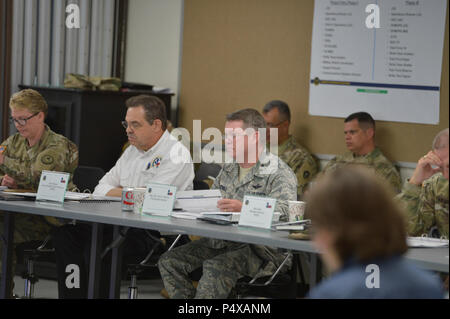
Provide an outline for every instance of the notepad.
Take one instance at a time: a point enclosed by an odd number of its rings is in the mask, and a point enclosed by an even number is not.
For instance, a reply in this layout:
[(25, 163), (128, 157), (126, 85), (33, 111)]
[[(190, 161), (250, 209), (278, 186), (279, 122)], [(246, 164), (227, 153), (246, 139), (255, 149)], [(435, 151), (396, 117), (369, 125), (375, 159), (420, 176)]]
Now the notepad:
[(424, 237), (409, 237), (407, 238), (407, 242), (409, 247), (426, 247), (433, 248), (444, 247), (448, 247), (449, 245), (449, 240), (447, 239), (432, 238), (423, 236)]

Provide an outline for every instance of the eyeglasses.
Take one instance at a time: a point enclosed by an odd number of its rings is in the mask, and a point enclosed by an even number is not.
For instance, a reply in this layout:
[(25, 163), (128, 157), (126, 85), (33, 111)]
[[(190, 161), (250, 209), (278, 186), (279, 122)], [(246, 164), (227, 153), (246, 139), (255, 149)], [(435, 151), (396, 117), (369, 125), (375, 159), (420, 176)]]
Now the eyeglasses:
[(122, 126), (126, 129), (128, 129), (129, 126), (132, 130), (136, 130), (139, 129), (142, 125), (136, 122), (131, 122), (130, 124), (126, 121), (121, 121)]
[(17, 119), (16, 119), (11, 116), (9, 117), (11, 118), (9, 118), (11, 122), (14, 122), (21, 126), (25, 126), (28, 120), (29, 120), (34, 117), (41, 112), (38, 112), (32, 115), (27, 118), (19, 119), (21, 118)]
[(268, 123), (266, 123), (267, 127), (270, 128), (275, 128), (279, 126), (287, 120), (283, 120), (285, 121), (282, 121), (276, 124)]

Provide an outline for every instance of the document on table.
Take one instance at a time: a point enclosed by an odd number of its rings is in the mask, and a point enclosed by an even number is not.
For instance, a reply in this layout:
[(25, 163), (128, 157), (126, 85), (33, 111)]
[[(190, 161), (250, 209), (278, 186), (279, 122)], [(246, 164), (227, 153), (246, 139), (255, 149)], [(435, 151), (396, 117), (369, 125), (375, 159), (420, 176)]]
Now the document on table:
[(444, 247), (448, 247), (449, 245), (449, 240), (447, 239), (443, 239), (427, 237), (423, 236), (425, 237), (408, 237), (407, 239), (408, 247), (426, 247), (433, 248)]
[(222, 198), (219, 190), (216, 189), (212, 190), (200, 190), (186, 191), (178, 192), (176, 196), (175, 207), (175, 215), (182, 214), (186, 212), (191, 213), (200, 213), (204, 212), (217, 211), (217, 202)]
[(204, 212), (174, 211), (171, 215), (172, 217), (186, 219), (194, 219), (206, 217), (210, 217), (212, 218), (217, 216), (221, 216), (221, 218), (225, 218), (226, 220), (234, 222), (238, 222), (239, 220), (240, 213), (232, 212)]
[[(78, 201), (82, 201), (86, 200), (93, 201), (106, 201), (104, 200), (113, 201), (121, 201), (121, 197), (100, 196), (94, 195), (87, 193), (70, 192), (66, 192), (65, 196), (65, 200)], [(5, 192), (5, 193), (13, 195), (36, 198), (36, 193), (28, 192)]]

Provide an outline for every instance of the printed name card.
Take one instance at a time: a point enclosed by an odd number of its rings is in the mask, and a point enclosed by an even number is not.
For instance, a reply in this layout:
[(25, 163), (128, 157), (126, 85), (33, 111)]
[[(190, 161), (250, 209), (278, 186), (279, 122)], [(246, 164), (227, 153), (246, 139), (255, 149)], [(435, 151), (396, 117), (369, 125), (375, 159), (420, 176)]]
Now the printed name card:
[(153, 215), (165, 216), (169, 216), (173, 209), (176, 196), (176, 187), (174, 186), (156, 183), (147, 184), (144, 202), (142, 208), (142, 213)]
[(276, 199), (260, 197), (248, 196), (244, 196), (243, 204), (240, 216), (239, 222), (239, 226), (246, 226), (262, 228), (270, 229), (272, 221), (274, 210), (276, 202)]
[(36, 201), (48, 201), (62, 203), (64, 202), (65, 195), (70, 177), (70, 174), (63, 172), (47, 171), (43, 170), (41, 174), (40, 180), (36, 197)]

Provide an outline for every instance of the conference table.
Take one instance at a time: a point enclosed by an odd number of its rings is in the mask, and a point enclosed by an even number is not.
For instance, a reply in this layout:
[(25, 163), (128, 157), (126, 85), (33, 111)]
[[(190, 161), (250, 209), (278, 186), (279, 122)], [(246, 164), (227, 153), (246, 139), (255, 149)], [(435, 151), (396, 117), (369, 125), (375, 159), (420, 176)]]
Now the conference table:
[[(120, 202), (103, 202), (85, 201), (75, 202), (67, 201), (63, 204), (43, 203), (32, 201), (0, 201), (0, 211), (4, 216), (2, 270), (0, 289), (0, 298), (7, 298), (11, 292), (12, 284), (11, 264), (13, 249), (13, 236), (15, 224), (15, 213), (22, 213), (56, 217), (92, 223), (92, 229), (88, 291), (88, 298), (97, 298), (99, 290), (100, 258), (102, 243), (102, 231), (105, 224), (114, 226), (114, 239), (119, 235), (120, 227), (128, 227), (153, 230), (157, 230), (164, 233), (185, 234), (281, 248), (297, 252), (302, 252), (310, 255), (310, 272), (309, 276), (310, 286), (314, 286), (320, 279), (322, 273), (319, 253), (309, 240), (295, 240), (288, 238), (288, 232), (231, 225), (218, 225), (198, 220), (184, 219), (167, 216), (157, 216), (143, 215), (122, 211)], [(448, 248), (419, 248), (409, 249), (406, 257), (422, 268), (445, 273), (449, 273), (449, 252)], [(120, 298), (121, 250), (120, 246), (112, 248), (111, 280), (109, 298)]]

